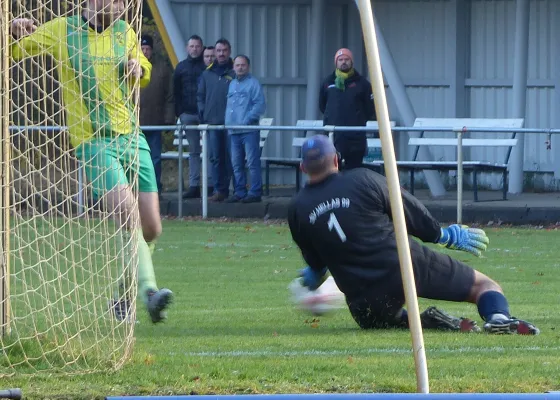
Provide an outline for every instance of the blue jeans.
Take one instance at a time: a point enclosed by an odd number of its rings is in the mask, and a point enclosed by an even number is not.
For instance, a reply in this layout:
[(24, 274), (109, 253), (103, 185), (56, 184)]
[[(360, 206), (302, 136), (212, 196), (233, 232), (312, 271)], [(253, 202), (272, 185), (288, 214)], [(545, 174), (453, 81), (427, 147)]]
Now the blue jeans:
[(145, 131), (144, 134), (147, 142), (150, 149), (151, 157), (155, 172), (158, 191), (160, 194), (162, 191), (161, 175), (162, 173), (161, 159), (162, 147), (162, 131)]
[[(220, 193), (226, 196), (229, 196), (229, 191), (230, 181), (233, 177), (233, 171), (229, 148), (229, 140), (227, 131), (223, 130), (208, 131), (209, 153), (212, 166), (212, 178), (214, 186), (214, 193)], [(234, 188), (235, 186), (235, 178), (234, 180)]]
[[(235, 181), (235, 196), (239, 198), (243, 198), (247, 196), (252, 197), (262, 197), (262, 191), (261, 163), (260, 154), (260, 135), (258, 131), (251, 131), (253, 132), (234, 133), (230, 135), (231, 156)], [(245, 169), (245, 157), (247, 160), (247, 167), (249, 171), (250, 181), (250, 188), (247, 193), (247, 179)]]

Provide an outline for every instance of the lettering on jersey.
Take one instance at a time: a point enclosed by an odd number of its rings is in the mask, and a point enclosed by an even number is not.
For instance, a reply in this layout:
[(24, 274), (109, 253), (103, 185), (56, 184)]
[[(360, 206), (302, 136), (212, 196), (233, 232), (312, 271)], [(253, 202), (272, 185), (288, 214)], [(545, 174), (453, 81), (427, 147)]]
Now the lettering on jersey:
[(311, 224), (314, 224), (319, 217), (325, 213), (335, 209), (344, 208), (350, 208), (350, 198), (333, 198), (333, 199), (325, 201), (316, 206), (313, 210), (309, 215), (309, 220)]

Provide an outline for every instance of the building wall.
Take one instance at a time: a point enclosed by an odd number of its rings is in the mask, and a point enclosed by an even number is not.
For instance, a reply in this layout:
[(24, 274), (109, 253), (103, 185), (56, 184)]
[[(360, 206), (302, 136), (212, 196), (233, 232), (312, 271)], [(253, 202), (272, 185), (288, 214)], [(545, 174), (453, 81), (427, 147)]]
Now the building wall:
[[(515, 0), (376, 0), (373, 4), (377, 20), (390, 49), (418, 117), (466, 117), (503, 118), (512, 117), (512, 89), (515, 27)], [(251, 57), (254, 73), (264, 85), (268, 103), (267, 116), (275, 117), (275, 124), (295, 124), (298, 119), (304, 119), (311, 16), (311, 0), (249, 0), (225, 1), (203, 0), (173, 0), (171, 5), (185, 39), (193, 33), (201, 35), (208, 44), (223, 36), (232, 41), (233, 53), (246, 53)], [(560, 125), (556, 112), (558, 94), (555, 88), (560, 76), (555, 67), (560, 54), (555, 43), (559, 33), (555, 21), (560, 20), (560, 0), (531, 0), (529, 76), (527, 98), (526, 127), (554, 127)], [(353, 1), (326, 0), (323, 31), (321, 78), (333, 70), (333, 53), (340, 47), (349, 47), (354, 51), (357, 68), (367, 74), (359, 17)], [(553, 150), (545, 150), (546, 135), (527, 134), (525, 138), (525, 171), (558, 172), (560, 161), (554, 154), (557, 141), (553, 139)], [(290, 155), (292, 132), (272, 132), (265, 154), (273, 156)], [(506, 155), (504, 149), (472, 149), (471, 156), (502, 162)], [(453, 149), (436, 149), (433, 153), (437, 159), (453, 159)], [(400, 122), (398, 111), (388, 91), (391, 119)], [(291, 183), (293, 175), (276, 173), (274, 183)]]

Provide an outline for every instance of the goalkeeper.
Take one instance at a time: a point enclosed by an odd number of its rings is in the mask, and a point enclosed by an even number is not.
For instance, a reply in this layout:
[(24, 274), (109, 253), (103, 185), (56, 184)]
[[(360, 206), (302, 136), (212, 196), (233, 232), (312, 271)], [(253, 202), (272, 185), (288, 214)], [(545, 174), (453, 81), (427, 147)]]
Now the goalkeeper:
[[(309, 176), (309, 183), (291, 201), (288, 213), (289, 226), (293, 239), (300, 249), (307, 266), (301, 273), (303, 284), (313, 291), (321, 285), (328, 270), (345, 296), (349, 311), (358, 325), (364, 329), (392, 327), (408, 327), (407, 313), (403, 308), (405, 298), (387, 184), (384, 177), (363, 167), (343, 173), (338, 173), (338, 156), (332, 142), (325, 135), (317, 135), (306, 140), (303, 144), (301, 170)], [(477, 256), (486, 249), (489, 241), (484, 231), (457, 225), (442, 228), (420, 201), (404, 190), (402, 197), (407, 230), (410, 235), (409, 243), (418, 297), (439, 300), (475, 303), (484, 322), (483, 329), (491, 333), (539, 334), (539, 330), (531, 323), (512, 317), (505, 297), (500, 286), (488, 277), (465, 264), (444, 254), (432, 250), (412, 238), (413, 236), (426, 243), (438, 243), (452, 249), (465, 251)], [(475, 321), (464, 318), (455, 318), (431, 306), (421, 314), (422, 327), (458, 331), (480, 331)]]
[[(172, 300), (172, 292), (167, 289), (158, 289), (152, 263), (153, 244), (162, 231), (156, 181), (148, 145), (143, 134), (137, 135), (137, 116), (133, 111), (136, 86), (145, 87), (150, 81), (151, 65), (139, 50), (137, 36), (129, 24), (121, 19), (125, 12), (124, 0), (85, 0), (81, 14), (56, 18), (38, 27), (32, 19), (18, 18), (11, 23), (11, 34), (14, 40), (10, 48), (12, 57), (17, 60), (33, 56), (49, 54), (54, 59), (63, 96), (66, 121), (71, 141), (77, 156), (83, 164), (86, 176), (93, 189), (94, 194), (111, 213), (121, 228), (127, 230), (138, 247), (138, 279), (139, 293), (154, 324), (166, 318), (165, 311)], [(125, 272), (119, 286), (119, 298), (111, 305), (117, 319), (123, 320), (129, 316), (131, 301), (128, 295), (131, 283)], [(131, 185), (137, 181), (137, 198)]]

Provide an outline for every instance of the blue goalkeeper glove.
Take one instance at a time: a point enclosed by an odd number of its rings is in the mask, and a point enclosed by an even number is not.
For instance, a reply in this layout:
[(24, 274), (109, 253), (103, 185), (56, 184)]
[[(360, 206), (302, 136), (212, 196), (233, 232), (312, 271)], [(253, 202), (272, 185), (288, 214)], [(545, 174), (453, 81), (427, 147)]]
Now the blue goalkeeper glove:
[(327, 273), (328, 269), (326, 267), (318, 272), (314, 270), (311, 267), (307, 266), (301, 270), (299, 276), (303, 278), (303, 286), (307, 287), (311, 290), (315, 290), (324, 283), (327, 278)]
[(478, 257), (481, 255), (481, 251), (486, 251), (489, 240), (485, 233), (482, 229), (470, 228), (465, 225), (454, 224), (446, 228), (441, 228), (441, 235), (438, 241), (439, 244), (451, 249), (464, 251), (472, 254)]

